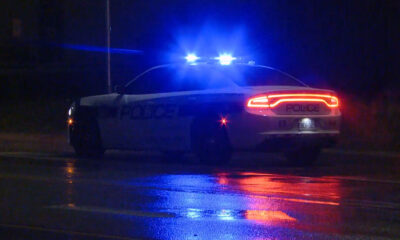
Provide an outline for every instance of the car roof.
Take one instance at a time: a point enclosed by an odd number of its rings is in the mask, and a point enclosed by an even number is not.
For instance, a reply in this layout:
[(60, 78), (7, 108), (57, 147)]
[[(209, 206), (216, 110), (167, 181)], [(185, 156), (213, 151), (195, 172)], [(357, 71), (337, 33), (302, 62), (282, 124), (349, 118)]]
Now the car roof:
[(157, 69), (168, 68), (180, 68), (184, 67), (195, 68), (204, 67), (220, 69), (227, 69), (238, 66), (248, 67), (259, 68), (268, 69), (282, 74), (290, 78), (291, 78), (299, 83), (304, 86), (309, 87), (309, 86), (299, 79), (288, 73), (276, 68), (268, 66), (254, 64), (254, 62), (246, 63), (233, 63), (229, 65), (220, 65), (215, 63), (205, 62), (200, 62), (192, 64), (186, 63), (175, 63), (165, 64), (154, 66), (148, 69), (141, 73), (125, 84), (125, 86), (127, 86), (141, 77), (147, 73)]

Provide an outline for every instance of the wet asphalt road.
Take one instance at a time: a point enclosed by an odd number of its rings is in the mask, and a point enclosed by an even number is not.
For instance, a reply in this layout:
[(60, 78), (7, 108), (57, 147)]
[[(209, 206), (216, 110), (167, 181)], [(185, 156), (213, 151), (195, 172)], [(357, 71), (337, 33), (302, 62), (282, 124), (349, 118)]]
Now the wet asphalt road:
[(23, 153), (0, 153), (0, 239), (400, 239), (400, 157), (368, 155), (353, 153), (325, 152), (316, 166), (308, 169), (287, 167), (278, 156), (245, 154), (237, 155), (229, 166), (224, 167), (206, 166), (195, 163), (166, 163), (158, 155), (144, 154), (127, 154), (111, 153), (102, 160), (77, 160), (73, 156)]

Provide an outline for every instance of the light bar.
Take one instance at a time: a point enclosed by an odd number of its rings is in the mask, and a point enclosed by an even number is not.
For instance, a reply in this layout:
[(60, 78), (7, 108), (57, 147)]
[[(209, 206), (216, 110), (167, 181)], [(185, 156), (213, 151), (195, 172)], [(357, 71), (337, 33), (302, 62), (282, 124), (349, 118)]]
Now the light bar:
[(221, 56), (214, 58), (218, 60), (219, 60), (220, 64), (223, 65), (230, 65), (234, 59), (235, 61), (236, 59), (236, 58), (229, 54), (224, 54), (220, 55)]
[(198, 57), (194, 54), (188, 54), (185, 58), (187, 62), (192, 63), (199, 59), (199, 57)]

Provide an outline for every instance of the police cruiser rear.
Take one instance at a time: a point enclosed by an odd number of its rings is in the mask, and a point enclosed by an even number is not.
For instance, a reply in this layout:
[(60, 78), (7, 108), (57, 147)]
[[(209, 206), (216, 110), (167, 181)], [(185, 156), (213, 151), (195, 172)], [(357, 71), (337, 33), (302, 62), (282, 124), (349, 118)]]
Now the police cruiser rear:
[(122, 87), (118, 87), (115, 93), (81, 98), (73, 103), (68, 113), (68, 139), (78, 156), (99, 157), (108, 149), (127, 150), (154, 150), (163, 152), (167, 156), (177, 157), (187, 152), (194, 152), (201, 161), (208, 163), (227, 163), (234, 151), (253, 151), (282, 152), (293, 163), (300, 165), (309, 165), (316, 160), (321, 149), (333, 145), (339, 133), (340, 121), (339, 101), (334, 91), (312, 88), (290, 75), (270, 67), (252, 64), (233, 63), (234, 59), (221, 56), (218, 64), (207, 62), (195, 62), (195, 58), (187, 58), (189, 63), (156, 66), (144, 72)]

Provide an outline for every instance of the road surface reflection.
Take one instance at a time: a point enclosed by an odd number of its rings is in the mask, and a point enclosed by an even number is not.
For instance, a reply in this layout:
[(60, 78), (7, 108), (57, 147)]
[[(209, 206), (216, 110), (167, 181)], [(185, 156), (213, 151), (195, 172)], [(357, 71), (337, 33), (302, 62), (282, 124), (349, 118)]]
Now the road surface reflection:
[(64, 169), (65, 173), (65, 179), (67, 184), (66, 189), (67, 206), (70, 207), (75, 207), (74, 196), (74, 180), (73, 182), (74, 175), (76, 170), (75, 165), (73, 161), (69, 161)]
[(336, 179), (328, 177), (303, 177), (286, 175), (264, 174), (249, 172), (241, 172), (236, 174), (220, 173), (216, 174), (216, 181), (226, 193), (233, 192), (243, 194), (246, 200), (242, 208), (246, 208), (244, 218), (266, 225), (283, 225), (296, 223), (297, 228), (307, 229), (308, 228), (318, 226), (323, 230), (338, 232), (338, 229), (332, 229), (325, 226), (339, 224), (341, 220), (339, 208), (341, 197), (341, 187), (340, 182)]
[[(108, 180), (102, 180), (109, 192), (103, 194), (108, 199), (96, 199), (94, 204), (87, 201), (82, 201), (82, 196), (74, 188), (74, 184), (80, 184), (73, 179), (76, 171), (72, 163), (65, 168), (67, 188), (67, 204), (57, 208), (92, 214), (106, 214), (116, 221), (121, 221), (129, 223), (135, 227), (129, 230), (128, 236), (136, 236), (138, 229), (148, 232), (150, 237), (173, 239), (188, 239), (193, 238), (193, 233), (200, 234), (210, 239), (221, 235), (227, 238), (251, 234), (255, 231), (263, 233), (268, 232), (270, 237), (278, 237), (283, 236), (288, 232), (315, 232), (337, 234), (341, 233), (342, 214), (340, 205), (343, 192), (343, 187), (340, 181), (331, 177), (308, 177), (279, 174), (266, 174), (250, 172), (220, 172), (212, 174), (166, 174)], [(118, 197), (111, 199), (111, 195)]]

